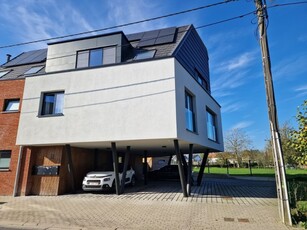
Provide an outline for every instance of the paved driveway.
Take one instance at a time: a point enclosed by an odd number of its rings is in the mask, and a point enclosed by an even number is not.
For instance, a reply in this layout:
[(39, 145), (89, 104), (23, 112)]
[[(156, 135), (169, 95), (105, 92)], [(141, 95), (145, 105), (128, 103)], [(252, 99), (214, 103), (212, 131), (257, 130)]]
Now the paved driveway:
[(147, 186), (137, 186), (133, 188), (127, 188), (124, 195), (84, 193), (54, 197), (31, 196), (14, 198), (0, 197), (0, 229), (109, 229), (230, 229), (289, 229), (279, 221), (277, 205), (275, 183), (271, 181), (257, 181), (211, 176), (204, 179), (201, 187), (193, 187), (191, 197), (185, 198), (181, 195), (179, 182), (152, 182)]

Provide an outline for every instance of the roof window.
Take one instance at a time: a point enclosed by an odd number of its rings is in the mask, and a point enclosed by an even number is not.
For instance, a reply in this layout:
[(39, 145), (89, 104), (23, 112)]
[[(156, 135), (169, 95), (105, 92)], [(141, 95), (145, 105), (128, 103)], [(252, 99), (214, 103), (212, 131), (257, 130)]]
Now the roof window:
[(135, 54), (134, 60), (140, 60), (144, 59), (153, 58), (156, 52), (156, 50), (139, 50), (138, 52), (137, 50), (136, 56)]
[(4, 76), (5, 75), (11, 71), (9, 70), (5, 70), (7, 71), (0, 71), (0, 78)]
[(36, 66), (32, 67), (27, 71), (23, 74), (25, 75), (28, 75), (37, 73), (45, 66)]

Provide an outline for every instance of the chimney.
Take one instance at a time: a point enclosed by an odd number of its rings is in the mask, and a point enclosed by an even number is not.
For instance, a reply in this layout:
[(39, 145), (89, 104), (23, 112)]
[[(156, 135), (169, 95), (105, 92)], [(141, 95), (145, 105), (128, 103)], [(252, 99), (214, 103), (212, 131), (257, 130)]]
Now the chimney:
[(13, 55), (7, 54), (6, 53), (7, 58), (7, 62), (9, 62), (11, 60), (11, 56)]

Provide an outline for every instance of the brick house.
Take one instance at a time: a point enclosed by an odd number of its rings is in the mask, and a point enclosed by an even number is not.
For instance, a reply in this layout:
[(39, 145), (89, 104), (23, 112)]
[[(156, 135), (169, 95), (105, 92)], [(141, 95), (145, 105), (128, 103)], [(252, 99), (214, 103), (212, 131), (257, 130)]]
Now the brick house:
[[(30, 61), (17, 63), (15, 58), (0, 67), (0, 195), (12, 195), (13, 193), (18, 162), (18, 157), (20, 150), (19, 146), (16, 145), (16, 139), (21, 107), (24, 88), (25, 77), (26, 77), (37, 73), (31, 73), (33, 66), (41, 65), (41, 61), (33, 60)], [(26, 52), (18, 56), (17, 59), (31, 55), (31, 52)], [(46, 53), (46, 50), (38, 52)], [(42, 73), (44, 70), (42, 69), (38, 72)]]

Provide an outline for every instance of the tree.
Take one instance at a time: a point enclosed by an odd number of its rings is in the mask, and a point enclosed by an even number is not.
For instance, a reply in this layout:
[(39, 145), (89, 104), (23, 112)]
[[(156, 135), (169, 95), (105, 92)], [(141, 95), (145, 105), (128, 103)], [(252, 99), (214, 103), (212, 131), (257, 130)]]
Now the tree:
[(249, 137), (245, 132), (244, 130), (237, 128), (236, 128), (227, 132), (225, 136), (225, 147), (227, 152), (230, 152), (234, 154), (237, 161), (237, 167), (240, 167), (242, 164), (242, 154), (243, 150), (250, 149), (251, 141)]
[(299, 164), (307, 166), (307, 100), (305, 100), (303, 104), (298, 109), (296, 117), (296, 120), (298, 124), (298, 130), (293, 129), (290, 133), (290, 139), (288, 143), (288, 146), (294, 149), (298, 152), (298, 155), (293, 157), (296, 161)]
[(262, 162), (261, 162), (263, 166), (269, 167), (274, 166), (273, 154), (272, 141), (270, 140), (266, 140), (266, 143), (263, 157)]

